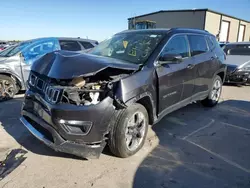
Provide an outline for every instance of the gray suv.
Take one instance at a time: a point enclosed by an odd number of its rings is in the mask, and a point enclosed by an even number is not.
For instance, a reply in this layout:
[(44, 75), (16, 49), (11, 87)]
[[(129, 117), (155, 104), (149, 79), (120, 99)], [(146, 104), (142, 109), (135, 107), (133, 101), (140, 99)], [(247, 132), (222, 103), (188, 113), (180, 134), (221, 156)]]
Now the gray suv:
[(5, 100), (11, 98), (20, 90), (25, 90), (25, 82), (27, 81), (30, 70), (30, 68), (34, 61), (38, 59), (45, 54), (50, 52), (59, 50), (76, 51), (84, 51), (92, 48), (98, 44), (98, 42), (94, 40), (85, 39), (77, 38), (38, 38), (40, 39), (35, 39), (27, 41), (22, 42), (16, 45), (10, 47), (0, 52), (0, 101)]
[(47, 145), (55, 150), (87, 158), (98, 157), (107, 143), (115, 155), (121, 157), (127, 157), (136, 153), (143, 145), (147, 134), (148, 126), (156, 123), (167, 114), (196, 101), (201, 101), (205, 106), (214, 107), (219, 100), (226, 71), (225, 60), (225, 55), (214, 36), (205, 31), (192, 29), (153, 29), (126, 31), (117, 34), (101, 43), (87, 53), (77, 53), (65, 51), (59, 51), (50, 53), (37, 60), (32, 66), (28, 82), (28, 88), (23, 105), (21, 121), (32, 134)]

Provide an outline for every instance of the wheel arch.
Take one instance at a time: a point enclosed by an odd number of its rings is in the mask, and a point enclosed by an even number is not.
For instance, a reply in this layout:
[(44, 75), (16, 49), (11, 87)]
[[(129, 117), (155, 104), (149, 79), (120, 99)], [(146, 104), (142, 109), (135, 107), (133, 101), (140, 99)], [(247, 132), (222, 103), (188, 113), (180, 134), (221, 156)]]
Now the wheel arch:
[(148, 113), (149, 119), (149, 124), (154, 124), (154, 122), (155, 122), (157, 118), (156, 114), (156, 110), (155, 103), (154, 103), (152, 95), (148, 92), (146, 92), (138, 96), (133, 98), (126, 102), (126, 105), (129, 105), (133, 103), (138, 103), (144, 106), (146, 109)]
[(217, 75), (220, 76), (220, 77), (223, 83), (225, 79), (225, 75), (226, 76), (224, 71), (220, 71), (222, 72), (218, 72)]
[(3, 72), (5, 71), (0, 71), (0, 75), (3, 75), (8, 76), (14, 79), (16, 83), (16, 85), (17, 85), (19, 89), (23, 89), (24, 87), (24, 85), (21, 80), (17, 75), (10, 73), (12, 72), (7, 71)]

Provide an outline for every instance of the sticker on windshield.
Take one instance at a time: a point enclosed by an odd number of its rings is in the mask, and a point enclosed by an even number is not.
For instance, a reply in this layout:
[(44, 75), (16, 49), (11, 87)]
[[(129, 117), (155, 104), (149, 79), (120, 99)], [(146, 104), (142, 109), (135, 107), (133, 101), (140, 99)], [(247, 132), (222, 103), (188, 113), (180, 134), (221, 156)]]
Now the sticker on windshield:
[(130, 52), (127, 54), (131, 56), (136, 56), (136, 48), (132, 48)]
[(128, 43), (128, 41), (123, 41), (123, 45), (126, 50)]

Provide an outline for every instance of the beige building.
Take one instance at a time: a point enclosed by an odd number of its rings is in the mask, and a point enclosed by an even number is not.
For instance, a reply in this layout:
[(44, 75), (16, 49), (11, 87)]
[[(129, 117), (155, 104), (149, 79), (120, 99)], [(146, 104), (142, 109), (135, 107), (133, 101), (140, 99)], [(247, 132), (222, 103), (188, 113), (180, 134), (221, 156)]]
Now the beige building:
[(211, 10), (207, 9), (194, 9), (190, 10), (173, 10), (159, 11), (130, 18), (128, 20), (128, 29), (132, 29), (135, 27), (135, 23), (142, 21), (150, 22), (155, 24), (156, 28), (164, 28), (183, 27), (203, 29), (208, 31), (213, 34), (218, 36), (219, 41), (237, 42), (244, 41), (250, 41), (250, 23), (249, 21), (238, 18)]

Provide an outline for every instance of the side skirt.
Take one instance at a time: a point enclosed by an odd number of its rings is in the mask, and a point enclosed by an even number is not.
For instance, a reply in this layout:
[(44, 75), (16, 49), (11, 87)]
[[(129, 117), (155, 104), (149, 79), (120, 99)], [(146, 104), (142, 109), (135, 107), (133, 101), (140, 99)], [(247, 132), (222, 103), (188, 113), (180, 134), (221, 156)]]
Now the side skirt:
[(201, 92), (194, 95), (193, 96), (183, 100), (167, 108), (158, 115), (158, 120), (157, 118), (155, 122), (154, 123), (154, 124), (158, 123), (162, 118), (168, 114), (181, 108), (184, 107), (193, 102), (203, 100), (208, 96), (209, 91), (204, 91), (206, 92)]

